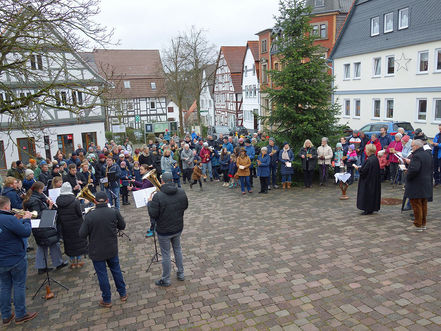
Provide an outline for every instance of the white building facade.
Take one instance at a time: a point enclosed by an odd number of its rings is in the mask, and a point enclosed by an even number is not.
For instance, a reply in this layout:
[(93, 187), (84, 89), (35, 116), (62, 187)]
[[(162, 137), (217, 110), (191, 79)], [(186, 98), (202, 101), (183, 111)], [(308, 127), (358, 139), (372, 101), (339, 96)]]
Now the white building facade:
[(260, 87), (257, 73), (256, 72), (256, 64), (258, 60), (252, 50), (253, 45), (250, 43), (255, 43), (256, 52), (258, 57), (258, 41), (254, 42), (248, 42), (248, 45), (244, 60), (242, 82), (242, 89), (243, 101), (242, 105), (243, 111), (243, 126), (248, 129), (256, 130), (260, 129), (260, 120), (257, 119), (260, 114)]
[(213, 73), (207, 72), (207, 70), (203, 70), (203, 76), (204, 86), (201, 92), (200, 99), (200, 106), (201, 118), (203, 119), (203, 123), (207, 126), (215, 126), (214, 102), (212, 93), (213, 87), (213, 83), (214, 79), (212, 79)]
[[(342, 106), (340, 123), (347, 123), (352, 129), (359, 129), (369, 123), (391, 121), (410, 122), (414, 128), (421, 128), (427, 136), (432, 137), (438, 132), (438, 126), (441, 122), (441, 30), (431, 31), (434, 23), (441, 24), (441, 2), (430, 0), (426, 5), (412, 1), (392, 1), (385, 7), (373, 6), (380, 1), (372, 1), (366, 2), (357, 2), (335, 47), (332, 54), (336, 91), (334, 100)], [(437, 14), (433, 22), (420, 20), (424, 15), (435, 10)], [(352, 35), (356, 31), (364, 31), (368, 36)], [(358, 43), (355, 39), (361, 39)]]

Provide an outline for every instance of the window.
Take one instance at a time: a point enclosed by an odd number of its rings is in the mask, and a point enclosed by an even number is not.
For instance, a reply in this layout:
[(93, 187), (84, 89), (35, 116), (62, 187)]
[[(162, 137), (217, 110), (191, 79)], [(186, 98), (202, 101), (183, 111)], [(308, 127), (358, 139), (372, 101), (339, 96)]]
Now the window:
[(172, 107), (168, 107), (168, 113), (173, 113), (174, 112), (174, 108)]
[(418, 103), (417, 108), (418, 106), (417, 113), (417, 120), (422, 121), (426, 121), (427, 111), (427, 99), (418, 99), (417, 101)]
[(384, 33), (388, 33), (393, 31), (393, 13), (388, 13), (384, 15)]
[(434, 120), (438, 122), (441, 122), (441, 99), (434, 99)]
[(320, 7), (324, 6), (324, 0), (314, 0), (314, 7)]
[(381, 112), (381, 101), (378, 99), (374, 99), (373, 104), (373, 117), (376, 118), (380, 118)]
[(374, 58), (373, 63), (373, 76), (376, 77), (381, 76), (381, 58)]
[(130, 81), (126, 81), (122, 82), (124, 83), (124, 88), (128, 89), (131, 88)]
[(319, 36), (319, 26), (317, 25), (313, 25), (312, 30), (313, 37), (314, 36)]
[(408, 28), (409, 24), (409, 10), (408, 8), (404, 8), (404, 9), (399, 10), (399, 21), (398, 28), (399, 30)]
[(262, 83), (265, 84), (268, 82), (267, 71), (267, 64), (263, 64), (262, 67)]
[(279, 63), (275, 63), (274, 65), (274, 69), (277, 71), (279, 71)]
[(355, 102), (355, 112), (354, 116), (356, 117), (360, 117), (361, 113), (361, 103), (360, 99), (356, 99)]
[(350, 79), (350, 64), (344, 64), (344, 79), (346, 80)]
[(386, 101), (386, 117), (387, 119), (391, 119), (393, 118), (394, 106), (394, 101), (393, 99), (389, 99), (387, 100)]
[(5, 155), (4, 146), (4, 142), (2, 141), (0, 141), (0, 169), (7, 169), (7, 165)]
[(43, 66), (42, 55), (31, 55), (30, 58), (31, 65), (31, 69), (36, 70), (43, 70)]
[(152, 90), (156, 90), (156, 82), (152, 82), (150, 83), (151, 87)]
[(256, 97), (257, 95), (257, 89), (256, 85), (253, 85), (253, 96)]
[(152, 109), (156, 109), (156, 105), (154, 101), (152, 102), (150, 102), (150, 108)]
[(435, 59), (436, 71), (441, 71), (441, 49), (437, 49), (436, 51), (435, 49)]
[(61, 94), (61, 104), (64, 106), (68, 105), (67, 104), (67, 93), (64, 91), (62, 91)]
[(261, 41), (261, 51), (262, 53), (266, 53), (267, 51), (267, 40), (265, 39)]
[(327, 25), (325, 24), (320, 24), (320, 38), (323, 39), (327, 39)]
[(375, 18), (371, 18), (371, 36), (375, 36), (379, 35), (379, 26), (380, 22), (379, 21), (379, 17), (373, 17)]
[(253, 70), (252, 68), (253, 72), (253, 76), (257, 75), (256, 74), (256, 68), (254, 63), (253, 66)]
[(361, 75), (361, 64), (360, 62), (356, 62), (355, 64), (354, 62), (354, 79), (360, 79)]
[(350, 100), (349, 99), (345, 99), (347, 100), (344, 100), (344, 116), (349, 117), (351, 114), (350, 104)]
[(386, 56), (387, 68), (387, 75), (393, 75), (395, 70), (394, 71), (395, 67), (394, 56), (388, 56), (387, 58)]
[(247, 66), (245, 66), (244, 69), (244, 77), (247, 77)]
[(418, 55), (418, 73), (427, 73), (428, 71), (428, 66), (429, 52), (427, 51), (423, 51), (425, 52), (419, 52)]
[(72, 91), (72, 104), (75, 105), (82, 105), (83, 103), (83, 97), (82, 92), (76, 91)]

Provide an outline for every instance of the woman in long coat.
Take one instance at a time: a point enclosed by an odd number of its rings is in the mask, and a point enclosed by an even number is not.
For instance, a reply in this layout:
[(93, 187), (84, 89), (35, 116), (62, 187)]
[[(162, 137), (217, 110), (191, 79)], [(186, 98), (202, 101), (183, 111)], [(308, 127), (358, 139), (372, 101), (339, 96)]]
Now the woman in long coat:
[(79, 237), (79, 230), (82, 224), (83, 220), (82, 212), (79, 201), (72, 192), (71, 184), (65, 181), (60, 190), (60, 195), (56, 201), (58, 208), (58, 223), (60, 226), (63, 237), (65, 254), (69, 256), (71, 264), (70, 269), (81, 268), (85, 263), (81, 260), (81, 256), (87, 253), (88, 246), (86, 240)]
[(311, 188), (312, 184), (312, 176), (317, 163), (317, 152), (315, 148), (310, 140), (305, 140), (304, 144), (299, 153), (299, 155), (302, 161), (302, 167), (304, 174), (304, 184), (305, 188)]
[(282, 188), (291, 188), (291, 177), (293, 173), (294, 175), (294, 169), (292, 165), (292, 163), (294, 159), (294, 155), (288, 143), (284, 142), (283, 147), (279, 152), (279, 160), (281, 164), (280, 172), (282, 176)]
[(365, 151), (367, 158), (361, 167), (355, 167), (358, 169), (360, 176), (358, 184), (357, 201), (357, 208), (363, 211), (362, 215), (368, 215), (380, 210), (381, 194), (381, 184), (380, 167), (378, 159), (376, 155), (377, 150), (375, 144), (367, 144)]

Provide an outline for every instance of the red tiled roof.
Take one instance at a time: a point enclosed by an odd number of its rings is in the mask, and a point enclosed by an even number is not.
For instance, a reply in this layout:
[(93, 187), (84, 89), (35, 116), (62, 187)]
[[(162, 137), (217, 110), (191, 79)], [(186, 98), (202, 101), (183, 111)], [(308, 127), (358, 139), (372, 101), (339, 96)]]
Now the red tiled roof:
[(250, 49), (255, 60), (255, 61), (259, 61), (259, 41), (248, 41), (247, 44), (248, 48)]
[(223, 46), (222, 45), (221, 50), (224, 55), (226, 61), (231, 73), (241, 73), (243, 64), (244, 57), (246, 50), (246, 46)]
[[(114, 94), (114, 97), (123, 98), (130, 98), (153, 97), (166, 96), (165, 81), (159, 50), (112, 50), (96, 49), (91, 53), (86, 53), (82, 56), (93, 57), (96, 68), (101, 75), (106, 79), (113, 82), (115, 89), (109, 91), (110, 94)], [(130, 80), (130, 88), (124, 88), (123, 81)], [(156, 85), (156, 89), (152, 89), (151, 84), (153, 81)]]

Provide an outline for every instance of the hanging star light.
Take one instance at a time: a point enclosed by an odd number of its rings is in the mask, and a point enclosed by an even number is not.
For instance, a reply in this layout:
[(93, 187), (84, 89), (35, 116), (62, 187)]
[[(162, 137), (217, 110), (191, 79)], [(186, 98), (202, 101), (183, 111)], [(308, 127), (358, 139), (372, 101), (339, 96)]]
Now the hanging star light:
[(401, 69), (408, 71), (408, 65), (411, 61), (411, 59), (410, 58), (406, 58), (406, 57), (403, 52), (400, 58), (395, 60), (397, 72)]

